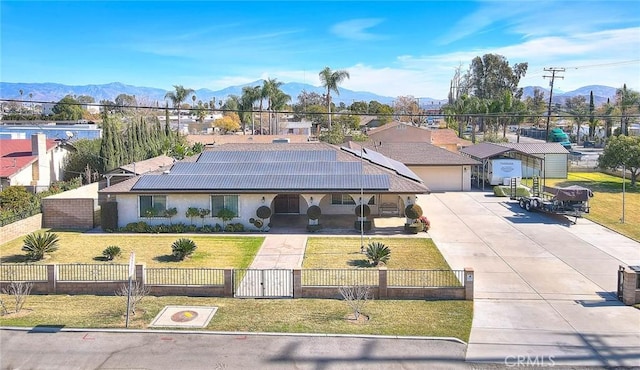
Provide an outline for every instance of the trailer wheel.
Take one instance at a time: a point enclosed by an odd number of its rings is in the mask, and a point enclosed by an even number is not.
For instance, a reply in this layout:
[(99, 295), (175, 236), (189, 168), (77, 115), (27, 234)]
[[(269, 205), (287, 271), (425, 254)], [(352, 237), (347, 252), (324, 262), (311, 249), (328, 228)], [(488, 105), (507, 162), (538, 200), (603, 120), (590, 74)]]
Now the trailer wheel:
[(525, 207), (525, 200), (521, 198), (519, 201), (519, 204), (522, 209), (526, 208)]
[(533, 208), (537, 208), (539, 207), (539, 203), (537, 199), (533, 199), (532, 202), (532, 204)]
[(525, 208), (527, 211), (531, 211), (531, 203), (528, 199), (525, 203)]

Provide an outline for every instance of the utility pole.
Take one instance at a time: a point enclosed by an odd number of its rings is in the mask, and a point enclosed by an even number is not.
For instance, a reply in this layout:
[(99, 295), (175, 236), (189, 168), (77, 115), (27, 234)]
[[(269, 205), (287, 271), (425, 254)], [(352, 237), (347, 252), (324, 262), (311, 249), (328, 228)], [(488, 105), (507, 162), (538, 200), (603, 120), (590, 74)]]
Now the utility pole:
[(545, 75), (544, 74), (543, 78), (551, 78), (550, 85), (550, 91), (548, 107), (548, 112), (546, 124), (546, 142), (549, 142), (549, 130), (551, 110), (552, 98), (553, 91), (554, 81), (556, 77), (563, 79), (563, 76), (556, 76), (556, 73), (561, 72), (565, 72), (565, 68), (556, 68), (552, 67), (550, 68), (544, 68), (544, 72), (551, 72), (551, 76)]

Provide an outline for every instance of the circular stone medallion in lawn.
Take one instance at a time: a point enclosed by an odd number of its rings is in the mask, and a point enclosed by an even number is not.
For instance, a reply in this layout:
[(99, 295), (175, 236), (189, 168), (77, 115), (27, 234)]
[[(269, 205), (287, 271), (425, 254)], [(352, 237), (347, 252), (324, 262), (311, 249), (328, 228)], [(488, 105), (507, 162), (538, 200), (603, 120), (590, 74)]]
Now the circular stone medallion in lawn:
[(150, 327), (172, 327), (195, 328), (202, 328), (206, 327), (213, 316), (217, 312), (217, 307), (178, 306), (167, 306), (161, 310), (150, 325)]

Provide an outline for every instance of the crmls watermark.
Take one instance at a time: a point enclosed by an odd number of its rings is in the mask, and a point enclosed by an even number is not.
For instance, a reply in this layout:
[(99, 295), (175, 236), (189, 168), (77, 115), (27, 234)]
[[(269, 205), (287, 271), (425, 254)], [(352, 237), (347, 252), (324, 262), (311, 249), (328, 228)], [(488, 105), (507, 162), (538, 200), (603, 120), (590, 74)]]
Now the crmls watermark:
[(555, 366), (554, 356), (540, 356), (520, 355), (518, 356), (507, 356), (504, 361), (505, 365), (508, 367), (551, 367)]

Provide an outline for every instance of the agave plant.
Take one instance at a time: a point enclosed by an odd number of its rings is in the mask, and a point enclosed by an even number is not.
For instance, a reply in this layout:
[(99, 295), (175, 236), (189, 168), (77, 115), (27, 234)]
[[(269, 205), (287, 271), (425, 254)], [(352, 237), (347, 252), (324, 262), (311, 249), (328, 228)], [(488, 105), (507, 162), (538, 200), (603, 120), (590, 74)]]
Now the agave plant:
[(22, 250), (27, 252), (27, 258), (34, 261), (42, 260), (45, 254), (55, 252), (58, 248), (58, 244), (59, 240), (58, 235), (54, 233), (47, 232), (45, 233), (32, 233), (27, 235), (23, 241), (24, 243)]
[(377, 266), (381, 262), (386, 264), (389, 261), (391, 252), (387, 246), (380, 242), (370, 242), (366, 250), (366, 255), (370, 262), (372, 266)]
[(183, 260), (193, 254), (197, 247), (195, 243), (191, 239), (185, 238), (180, 238), (173, 243), (171, 247), (172, 247), (172, 255), (179, 260)]

